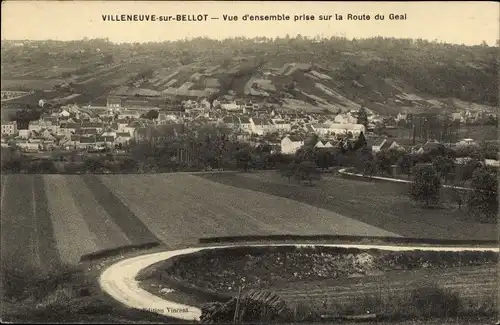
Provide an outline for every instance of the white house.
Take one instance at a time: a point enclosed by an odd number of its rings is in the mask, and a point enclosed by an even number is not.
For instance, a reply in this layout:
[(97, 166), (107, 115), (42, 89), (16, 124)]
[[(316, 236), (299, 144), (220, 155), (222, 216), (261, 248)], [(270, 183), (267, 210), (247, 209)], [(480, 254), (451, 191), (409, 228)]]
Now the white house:
[(114, 110), (120, 109), (122, 106), (122, 101), (120, 97), (112, 96), (108, 96), (107, 101), (107, 108)]
[(407, 115), (408, 114), (399, 112), (396, 117), (395, 120), (398, 122), (402, 120), (406, 120), (407, 119)]
[(17, 122), (13, 121), (9, 122), (3, 122), (2, 120), (1, 127), (1, 134), (4, 135), (16, 135), (17, 133)]
[(323, 124), (313, 124), (311, 126), (315, 133), (320, 136), (325, 136), (331, 134), (332, 132), (329, 125)]
[(322, 141), (318, 141), (315, 146), (317, 148), (324, 148), (325, 146)]
[(465, 139), (463, 139), (456, 143), (456, 146), (461, 147), (473, 146), (477, 146), (478, 144), (473, 139), (469, 138)]
[(232, 111), (237, 111), (241, 109), (241, 105), (238, 104), (234, 102), (229, 102), (231, 103), (221, 103), (220, 106), (223, 110)]
[(62, 117), (69, 117), (71, 115), (70, 112), (66, 111), (68, 110), (63, 109), (62, 111), (57, 114), (57, 116)]
[(372, 146), (372, 151), (374, 152), (378, 152), (384, 150), (389, 150), (393, 149), (404, 150), (404, 148), (398, 144), (394, 140), (386, 138), (382, 138), (384, 139), (379, 139), (374, 142)]
[(320, 136), (335, 135), (341, 135), (351, 133), (354, 137), (358, 136), (361, 132), (365, 133), (366, 131), (364, 126), (360, 124), (349, 124), (333, 123), (328, 125), (326, 124), (314, 124), (310, 126), (316, 134)]
[(105, 130), (104, 129), (104, 133), (103, 131), (100, 136), (103, 137), (111, 137), (116, 138), (117, 134), (116, 131), (109, 129)]
[(295, 154), (299, 148), (300, 149), (304, 144), (304, 140), (300, 137), (292, 135), (284, 137), (281, 141), (281, 152), (284, 154)]
[(330, 131), (336, 135), (341, 134), (348, 133), (352, 133), (354, 137), (358, 137), (361, 132), (366, 133), (366, 130), (364, 125), (360, 124), (331, 124), (329, 127)]
[(18, 131), (19, 133), (19, 137), (23, 139), (27, 139), (30, 138), (32, 132), (30, 130), (26, 129), (23, 129)]
[(140, 117), (141, 113), (135, 110), (125, 110), (119, 113), (118, 114), (118, 118), (121, 119), (127, 119), (125, 118), (133, 119), (137, 119)]
[(132, 136), (130, 133), (124, 132), (118, 132), (116, 135), (116, 137), (114, 143), (117, 144), (125, 144), (129, 142), (132, 138)]
[(334, 121), (335, 123), (344, 124), (356, 124), (357, 122), (357, 118), (353, 116), (349, 113), (344, 113), (346, 114), (339, 114), (335, 117)]

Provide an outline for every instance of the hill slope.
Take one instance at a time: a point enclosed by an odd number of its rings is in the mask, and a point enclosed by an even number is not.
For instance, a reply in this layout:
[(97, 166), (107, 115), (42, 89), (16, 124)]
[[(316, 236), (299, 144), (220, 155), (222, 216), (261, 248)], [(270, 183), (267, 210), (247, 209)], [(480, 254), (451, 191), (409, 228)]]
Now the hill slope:
[[(53, 89), (54, 83), (74, 83), (78, 92), (90, 95), (81, 97), (85, 101), (104, 97), (101, 91), (92, 98), (91, 93), (105, 85), (107, 92), (124, 85), (130, 88), (142, 88), (138, 94), (202, 96), (211, 97), (228, 93), (252, 98), (267, 97), (273, 102), (279, 101), (290, 107), (297, 106), (336, 111), (356, 109), (363, 105), (376, 112), (385, 115), (407, 110), (414, 111), (445, 108), (455, 111), (464, 108), (456, 102), (479, 103), (483, 109), (493, 111), (498, 102), (498, 47), (454, 45), (407, 39), (377, 38), (351, 41), (343, 38), (332, 38), (319, 41), (300, 38), (276, 39), (230, 39), (219, 41), (201, 38), (187, 41), (135, 46), (131, 44), (114, 44), (101, 40), (70, 42), (25, 42), (25, 46), (14, 46), (8, 42), (2, 43), (2, 89), (17, 90), (21, 88)], [(122, 92), (130, 91), (121, 87)]]

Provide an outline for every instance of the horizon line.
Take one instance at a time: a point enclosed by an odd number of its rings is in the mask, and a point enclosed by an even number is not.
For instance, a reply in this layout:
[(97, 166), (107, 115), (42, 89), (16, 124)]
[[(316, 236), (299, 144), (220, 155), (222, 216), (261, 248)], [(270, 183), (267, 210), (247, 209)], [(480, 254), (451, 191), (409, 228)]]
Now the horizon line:
[(329, 37), (317, 35), (315, 36), (310, 36), (298, 34), (296, 35), (290, 35), (270, 37), (266, 36), (255, 36), (251, 37), (241, 36), (235, 36), (220, 38), (216, 38), (208, 36), (195, 36), (176, 39), (167, 39), (159, 41), (148, 40), (140, 41), (124, 41), (110, 40), (109, 37), (99, 37), (89, 38), (85, 37), (77, 39), (69, 39), (65, 40), (55, 39), (12, 39), (2, 38), (2, 42), (6, 41), (11, 42), (45, 42), (49, 41), (62, 42), (74, 42), (100, 40), (105, 40), (115, 45), (124, 44), (153, 44), (170, 43), (188, 41), (193, 41), (200, 39), (215, 41), (222, 41), (233, 40), (238, 38), (242, 38), (245, 40), (253, 40), (264, 37), (266, 39), (273, 41), (280, 39), (286, 39), (287, 37), (291, 39), (297, 39), (299, 35), (303, 37), (304, 40), (311, 40), (328, 41), (332, 39), (343, 39), (351, 41), (356, 40), (368, 40), (380, 38), (384, 39), (403, 40), (413, 40), (411, 41), (421, 40), (428, 43), (444, 44), (470, 47), (487, 45), (489, 47), (499, 47), (500, 39), (496, 39), (496, 44), (490, 44), (484, 40), (480, 43), (469, 44), (461, 43), (456, 43), (443, 40), (423, 38), (419, 37), (415, 38), (409, 37), (380, 36), (364, 37), (350, 37), (333, 35)]

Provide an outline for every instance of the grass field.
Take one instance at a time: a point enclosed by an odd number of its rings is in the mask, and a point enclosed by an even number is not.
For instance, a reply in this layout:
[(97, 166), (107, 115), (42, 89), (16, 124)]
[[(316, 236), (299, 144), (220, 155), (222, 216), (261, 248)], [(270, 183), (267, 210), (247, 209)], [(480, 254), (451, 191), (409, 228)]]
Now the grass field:
[[(374, 301), (378, 299), (379, 305), (372, 303), (373, 309), (369, 312), (376, 313), (386, 313), (388, 309), (396, 309), (395, 299), (401, 298), (412, 289), (437, 286), (458, 294), (463, 300), (479, 302), (483, 300), (482, 304), (492, 312), (496, 309), (496, 302), (498, 291), (497, 268), (495, 264), (486, 266), (436, 269), (423, 269), (412, 271), (394, 271), (379, 275), (349, 278), (289, 283), (275, 289), (280, 296), (292, 305), (315, 305), (324, 311), (331, 310), (339, 310), (340, 306), (359, 303), (361, 307), (362, 301), (370, 299)], [(361, 314), (367, 310), (356, 310)]]
[(395, 236), (399, 235), (329, 211), (282, 197), (275, 197), (259, 192), (237, 188), (213, 182), (197, 176), (182, 174), (120, 175), (32, 175), (13, 174), (2, 176), (2, 218), (2, 255), (7, 256), (19, 256), (27, 262), (45, 270), (55, 263), (73, 264), (78, 262), (81, 256), (97, 251), (127, 245), (138, 245), (158, 240), (170, 247), (196, 243), (199, 237), (214, 236), (285, 234), (334, 234), (380, 236)]
[(4, 90), (48, 90), (52, 89), (56, 85), (64, 84), (64, 80), (60, 79), (1, 79), (1, 89)]
[(498, 237), (495, 226), (467, 221), (461, 216), (462, 212), (443, 209), (424, 209), (412, 203), (407, 194), (407, 185), (379, 182), (375, 183), (359, 180), (344, 179), (339, 177), (327, 176), (313, 187), (304, 188), (304, 186), (289, 182), (281, 177), (276, 171), (262, 173), (208, 174), (201, 176), (207, 179), (240, 188), (249, 189), (309, 204), (327, 210), (335, 212), (347, 217), (378, 227), (405, 237), (451, 239), (474, 239), (481, 240), (485, 239), (496, 240)]
[[(42, 175), (10, 174), (1, 176), (1, 246), (2, 264), (23, 267), (48, 276), (55, 270), (78, 263), (83, 255), (103, 250), (158, 241), (171, 248), (194, 244), (200, 237), (219, 236), (281, 234), (297, 234), (304, 235), (327, 234), (379, 236), (400, 236), (475, 239), (496, 238), (495, 227), (455, 222), (438, 211), (433, 215), (419, 216), (420, 210), (405, 210), (405, 205), (396, 199), (398, 195), (389, 185), (381, 184), (375, 190), (372, 184), (341, 179), (328, 180), (328, 186), (323, 184), (304, 191), (303, 187), (296, 186), (269, 175), (256, 173), (247, 175), (223, 174), (203, 177), (185, 174), (103, 175)], [(288, 187), (289, 195), (279, 194)], [(483, 273), (477, 279), (488, 277)], [(289, 288), (282, 288), (285, 295)], [(221, 183), (232, 183), (235, 187)], [(213, 183), (209, 178), (219, 181)]]

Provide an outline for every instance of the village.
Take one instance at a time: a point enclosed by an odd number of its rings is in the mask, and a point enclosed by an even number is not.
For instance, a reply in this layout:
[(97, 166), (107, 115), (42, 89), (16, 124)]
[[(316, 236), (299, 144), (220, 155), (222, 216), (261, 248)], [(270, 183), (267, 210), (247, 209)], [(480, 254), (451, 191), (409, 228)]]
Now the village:
[[(338, 146), (339, 141), (347, 139), (355, 139), (363, 132), (373, 151), (396, 148), (410, 152), (421, 150), (427, 146), (433, 146), (425, 142), (435, 143), (437, 139), (427, 139), (418, 143), (400, 143), (386, 136), (373, 133), (377, 127), (384, 124), (384, 128), (389, 129), (409, 123), (414, 123), (408, 114), (400, 113), (393, 117), (383, 117), (366, 109), (366, 119), (368, 123), (360, 124), (358, 119), (359, 111), (353, 110), (338, 114), (316, 114), (298, 110), (292, 113), (281, 108), (279, 104), (241, 99), (236, 99), (232, 96), (225, 96), (211, 102), (205, 98), (183, 100), (172, 100), (163, 105), (142, 99), (109, 95), (105, 106), (81, 106), (74, 104), (62, 106), (42, 115), (39, 120), (30, 121), (27, 129), (19, 129), (16, 122), (2, 122), (2, 147), (14, 146), (25, 152), (39, 153), (55, 151), (84, 151), (88, 152), (119, 151), (132, 142), (136, 143), (147, 140), (145, 136), (151, 130), (169, 124), (182, 124), (194, 126), (211, 125), (227, 128), (238, 141), (256, 145), (264, 143), (272, 147), (274, 151), (284, 154), (293, 154), (304, 145), (304, 141), (313, 134), (318, 136), (316, 147), (326, 148)], [(483, 115), (466, 110), (462, 113), (455, 113), (450, 117), (459, 124), (475, 118), (479, 119)], [(457, 143), (447, 143), (447, 145), (478, 145), (473, 139), (462, 139)], [(44, 101), (40, 99), (39, 106), (44, 107)]]

